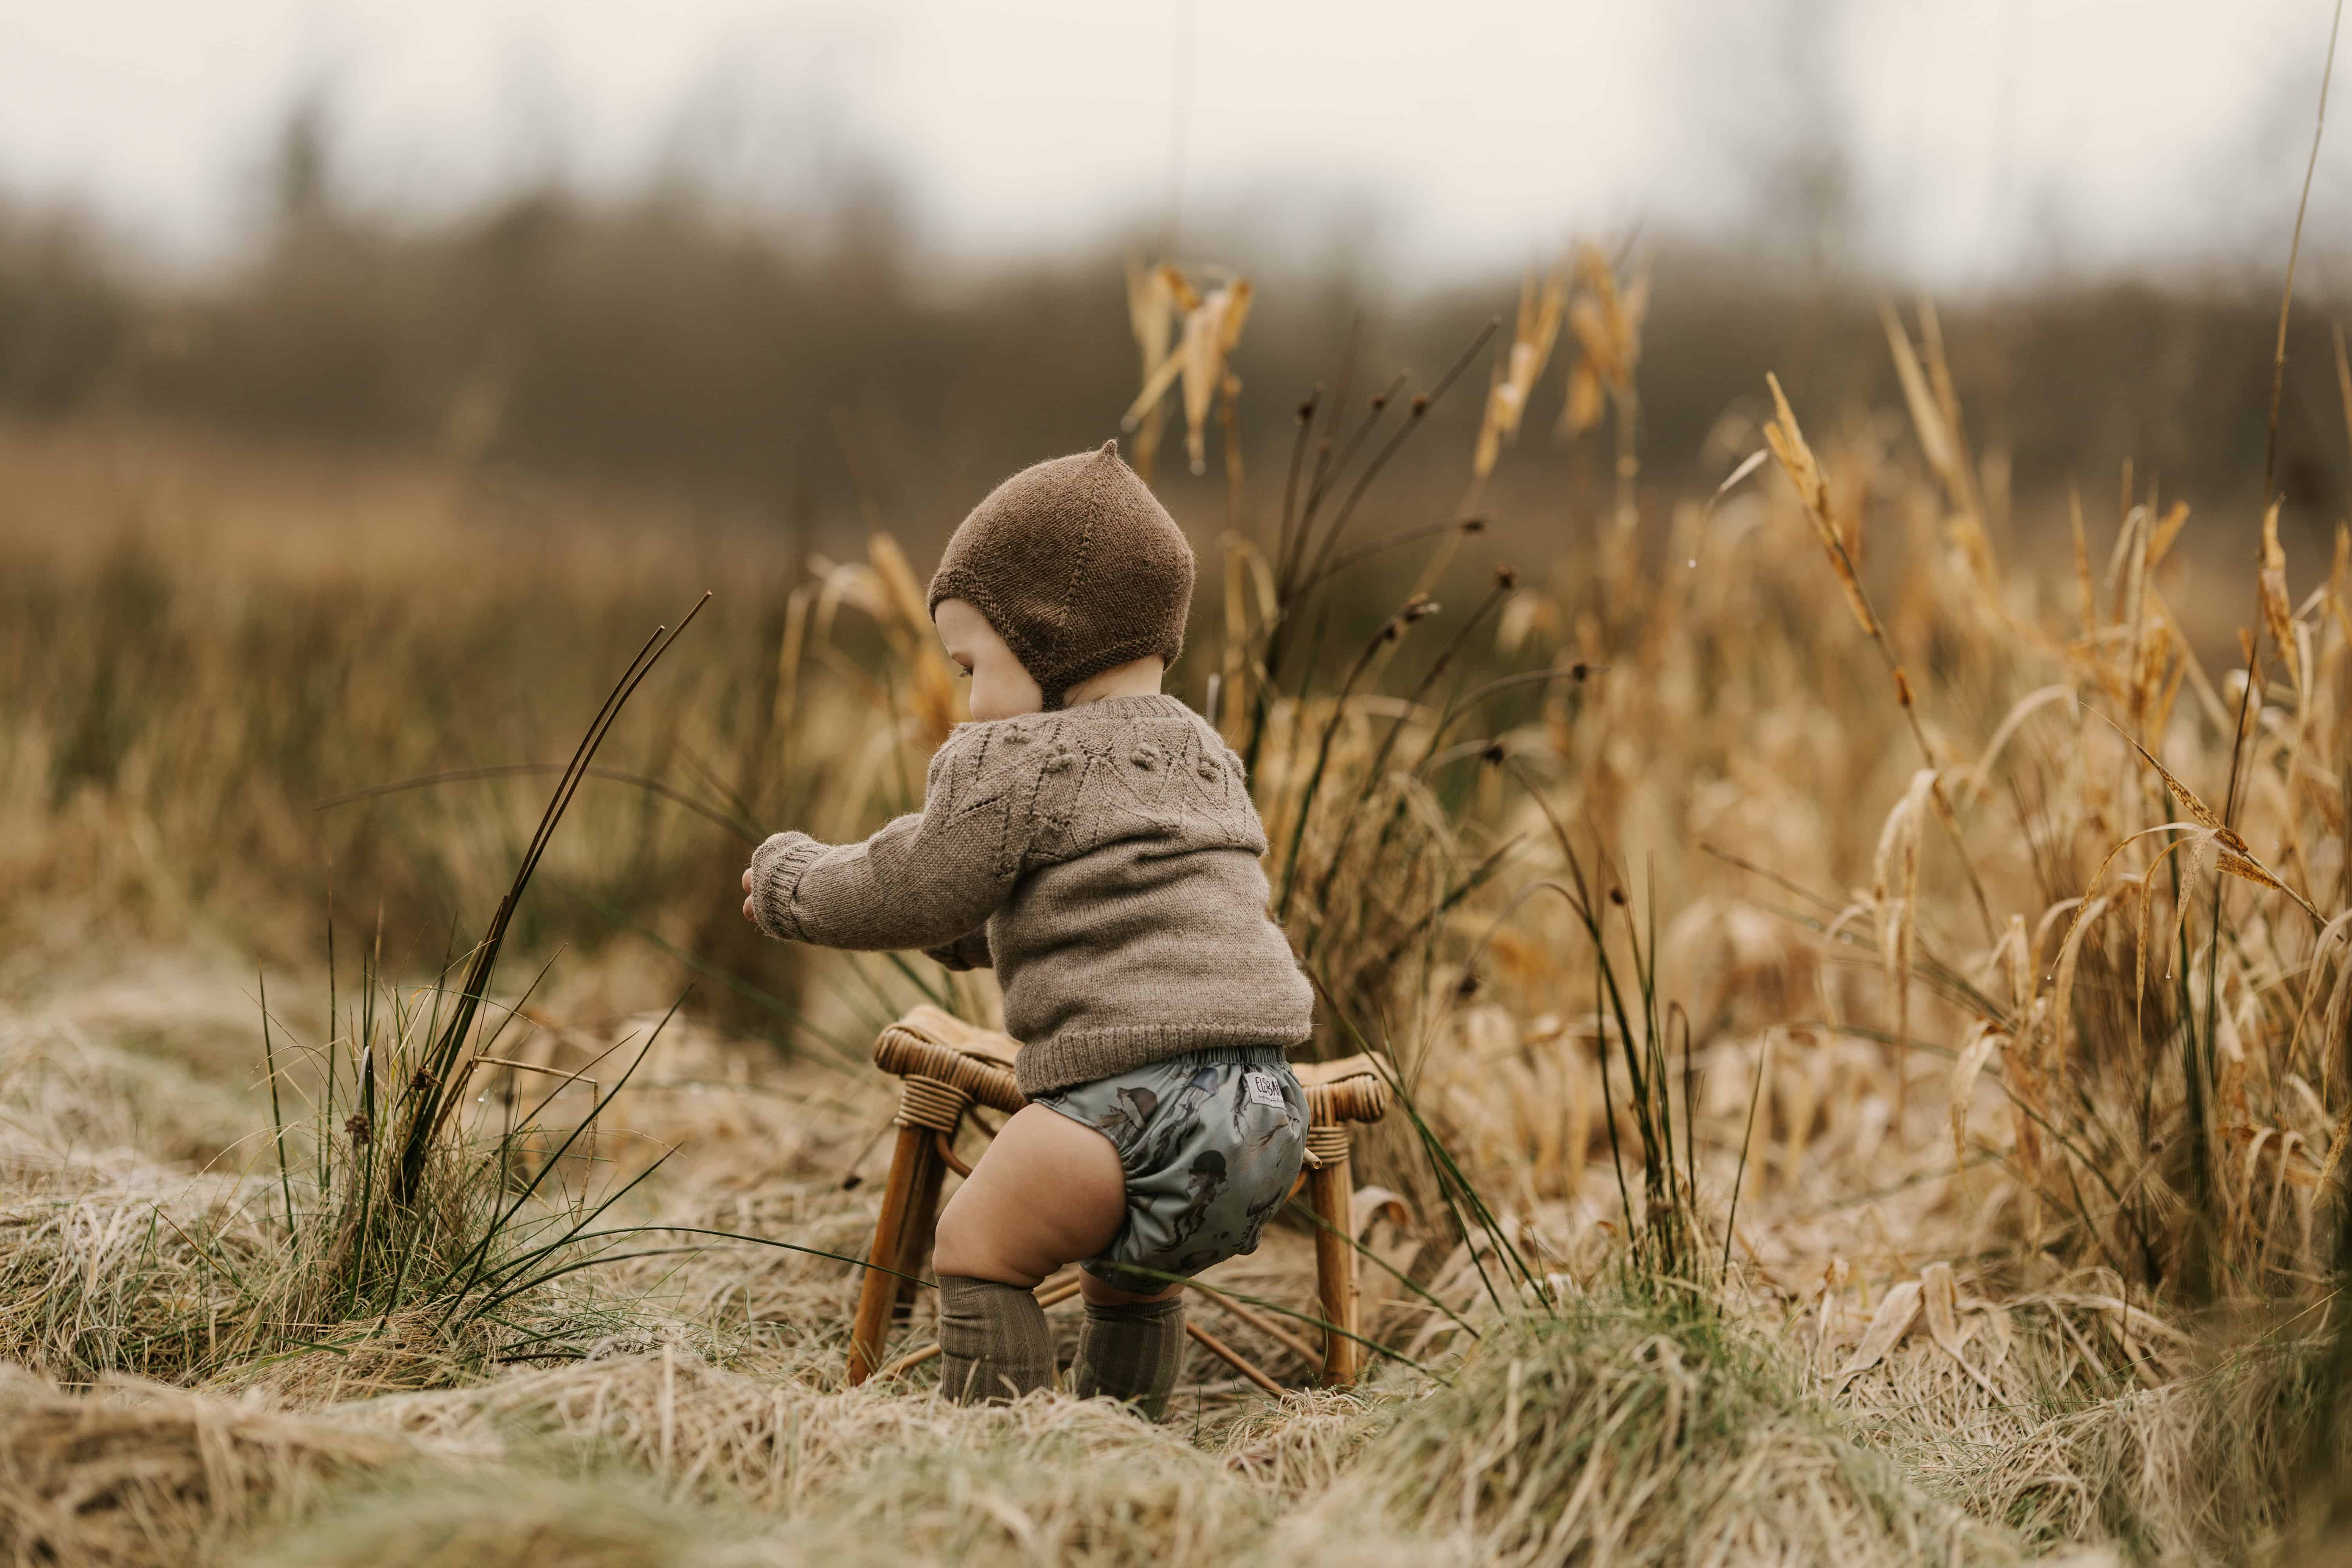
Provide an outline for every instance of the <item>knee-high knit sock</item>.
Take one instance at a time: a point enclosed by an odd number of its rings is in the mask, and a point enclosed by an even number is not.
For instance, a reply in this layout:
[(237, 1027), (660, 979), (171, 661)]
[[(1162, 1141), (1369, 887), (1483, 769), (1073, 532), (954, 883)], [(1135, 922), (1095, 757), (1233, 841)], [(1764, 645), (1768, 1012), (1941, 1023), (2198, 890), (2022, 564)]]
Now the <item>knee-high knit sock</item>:
[(1179, 1374), (1185, 1340), (1182, 1295), (1179, 1294), (1161, 1300), (1116, 1305), (1087, 1303), (1072, 1372), (1073, 1392), (1080, 1397), (1106, 1396), (1133, 1402), (1145, 1417), (1157, 1420)]
[(1016, 1399), (1037, 1388), (1052, 1386), (1055, 1373), (1053, 1340), (1045, 1314), (1030, 1289), (970, 1277), (939, 1276), (939, 1338), (941, 1350), (941, 1390), (951, 1399), (963, 1404)]

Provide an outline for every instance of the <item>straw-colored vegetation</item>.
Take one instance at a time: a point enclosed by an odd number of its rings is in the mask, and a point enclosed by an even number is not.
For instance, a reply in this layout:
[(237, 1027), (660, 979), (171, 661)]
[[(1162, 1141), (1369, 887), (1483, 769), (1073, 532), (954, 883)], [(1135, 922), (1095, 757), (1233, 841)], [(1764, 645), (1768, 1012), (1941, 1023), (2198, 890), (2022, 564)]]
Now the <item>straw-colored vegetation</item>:
[[(1204, 563), (1192, 650), (1173, 679), (1247, 758), (1271, 842), (1275, 909), (1322, 991), (1317, 1051), (1386, 1053), (1403, 1103), (1360, 1140), (1366, 1332), (1386, 1351), (1360, 1388), (1318, 1391), (1296, 1348), (1198, 1300), (1193, 1310), (1295, 1390), (1276, 1402), (1199, 1357), (1163, 1426), (1057, 1397), (992, 1410), (941, 1405), (922, 1371), (837, 1388), (890, 1099), (863, 1055), (878, 1025), (927, 996), (989, 1020), (991, 984), (908, 960), (777, 950), (734, 917), (733, 869), (773, 826), (848, 837), (908, 805), (960, 700), (885, 520), (843, 557), (554, 482), (86, 424), (0, 436), (0, 1549), (20, 1563), (1835, 1563), (2263, 1560), (2330, 1546), (2344, 1356), (2332, 1340), (2337, 1178), (2352, 1114), (2351, 556), (2290, 558), (2276, 520), (2193, 520), (2146, 484), (2058, 509), (2059, 551), (1990, 505), (1932, 311), (1885, 322), (1904, 407), (1865, 418), (1772, 400), (1718, 490), (1679, 500), (1638, 487), (1644, 282), (1592, 251), (1530, 281), (1514, 321), (1426, 374), (1333, 381), (1244, 464), (1246, 280), (1194, 268), (1133, 270), (1142, 453), (1223, 462), (1222, 514), (1188, 518)], [(1604, 516), (1481, 516), (1487, 483), (1548, 396), (1620, 479)], [(1278, 1312), (1308, 1310), (1314, 1235), (1302, 1220), (1210, 1279)], [(1400, 455), (1465, 487), (1450, 516), (1399, 515), (1380, 483)], [(1469, 451), (1427, 452), (1432, 400), (1480, 396), (1485, 427)], [(2244, 649), (2190, 634), (2242, 618)]]

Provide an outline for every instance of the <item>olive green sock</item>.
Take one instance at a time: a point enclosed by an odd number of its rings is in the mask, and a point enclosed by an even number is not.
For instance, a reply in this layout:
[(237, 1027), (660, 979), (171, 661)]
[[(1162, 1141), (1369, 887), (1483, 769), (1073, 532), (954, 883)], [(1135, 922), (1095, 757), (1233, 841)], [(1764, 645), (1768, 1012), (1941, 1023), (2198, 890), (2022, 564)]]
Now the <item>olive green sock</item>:
[(939, 1339), (941, 1349), (941, 1391), (950, 1399), (966, 1404), (1012, 1400), (1054, 1384), (1055, 1373), (1053, 1338), (1043, 1310), (1029, 1289), (971, 1277), (942, 1275), (939, 1279)]
[(1157, 1301), (1114, 1305), (1088, 1302), (1072, 1371), (1072, 1390), (1079, 1398), (1104, 1396), (1132, 1402), (1148, 1419), (1158, 1419), (1179, 1374), (1184, 1348), (1183, 1297), (1180, 1294)]

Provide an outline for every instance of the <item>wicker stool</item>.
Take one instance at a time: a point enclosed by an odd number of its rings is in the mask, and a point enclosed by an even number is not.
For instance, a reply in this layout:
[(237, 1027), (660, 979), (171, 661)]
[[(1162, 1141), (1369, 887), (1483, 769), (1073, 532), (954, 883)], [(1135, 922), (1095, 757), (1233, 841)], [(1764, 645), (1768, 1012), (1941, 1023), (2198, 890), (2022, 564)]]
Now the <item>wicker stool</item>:
[[(907, 1312), (931, 1245), (946, 1171), (961, 1168), (951, 1144), (965, 1110), (977, 1104), (1011, 1114), (1027, 1104), (1015, 1083), (1012, 1064), (1018, 1042), (963, 1022), (931, 1005), (921, 1005), (882, 1031), (875, 1048), (876, 1066), (902, 1080), (895, 1147), (853, 1326), (846, 1383), (861, 1384), (877, 1369), (892, 1317)], [(1316, 1247), (1321, 1316), (1345, 1334), (1325, 1334), (1323, 1380), (1333, 1384), (1352, 1382), (1363, 1367), (1362, 1345), (1348, 1336), (1360, 1333), (1351, 1220), (1351, 1122), (1378, 1121), (1388, 1108), (1388, 1086), (1369, 1058), (1296, 1067), (1308, 1100), (1307, 1161), (1300, 1180), (1319, 1222)]]

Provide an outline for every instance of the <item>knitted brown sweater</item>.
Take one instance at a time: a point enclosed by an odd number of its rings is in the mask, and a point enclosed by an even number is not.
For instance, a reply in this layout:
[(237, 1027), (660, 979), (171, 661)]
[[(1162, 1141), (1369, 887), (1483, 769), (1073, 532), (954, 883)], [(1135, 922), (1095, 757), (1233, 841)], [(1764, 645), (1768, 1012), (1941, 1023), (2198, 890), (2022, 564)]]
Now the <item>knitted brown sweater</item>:
[(1171, 695), (1108, 698), (1057, 711), (958, 726), (929, 764), (923, 812), (896, 819), (863, 843), (828, 847), (795, 831), (771, 837), (753, 856), (753, 906), (761, 930), (777, 938), (860, 950), (921, 948), (955, 969), (993, 965), (1003, 986), (1007, 1031), (1024, 1043), (1015, 1066), (1020, 1088), (1033, 1096), (1210, 1046), (1295, 1045), (1311, 1033), (1312, 990), (1265, 910), (1269, 887), (1258, 860), (1267, 845), (1235, 757), (1208, 724)]

